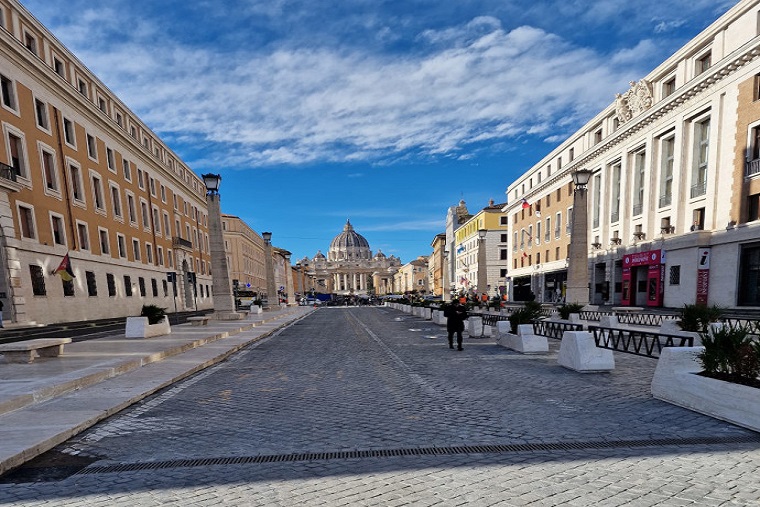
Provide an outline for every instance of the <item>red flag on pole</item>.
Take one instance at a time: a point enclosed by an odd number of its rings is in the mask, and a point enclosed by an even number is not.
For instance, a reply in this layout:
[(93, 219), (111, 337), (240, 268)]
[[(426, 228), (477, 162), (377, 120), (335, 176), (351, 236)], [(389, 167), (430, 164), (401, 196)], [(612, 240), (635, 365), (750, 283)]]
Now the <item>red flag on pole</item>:
[(530, 206), (530, 205), (524, 197), (522, 200), (522, 207), (523, 209), (531, 207)]
[(58, 267), (53, 273), (61, 276), (62, 280), (67, 281), (72, 281), (75, 276), (72, 269), (69, 254), (67, 253)]

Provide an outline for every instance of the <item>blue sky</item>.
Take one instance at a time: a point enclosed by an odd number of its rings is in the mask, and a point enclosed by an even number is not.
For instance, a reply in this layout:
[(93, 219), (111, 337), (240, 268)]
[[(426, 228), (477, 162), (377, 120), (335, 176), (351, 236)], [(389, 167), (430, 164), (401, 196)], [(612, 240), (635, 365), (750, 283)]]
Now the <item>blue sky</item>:
[(405, 262), (430, 253), (434, 235), (444, 230), (446, 209), (464, 198), (471, 213), (487, 205), (490, 198), (504, 203), (507, 185), (624, 91), (736, 3), (722, 0), (448, 0), (108, 0), (22, 0), (24, 5), (71, 50), (197, 173), (220, 172), (223, 212), (240, 216), (258, 232), (272, 231), (274, 245), (292, 251), (294, 261), (327, 249), (348, 218), (373, 249), (398, 256)]

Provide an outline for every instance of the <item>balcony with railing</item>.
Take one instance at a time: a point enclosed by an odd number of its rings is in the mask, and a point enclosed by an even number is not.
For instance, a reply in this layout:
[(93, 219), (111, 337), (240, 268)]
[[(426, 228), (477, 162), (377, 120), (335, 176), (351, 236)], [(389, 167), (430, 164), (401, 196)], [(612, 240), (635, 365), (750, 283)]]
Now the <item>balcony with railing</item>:
[(15, 182), (17, 181), (17, 172), (15, 168), (4, 163), (0, 163), (0, 178), (1, 178)]
[(690, 196), (693, 198), (707, 194), (706, 193), (706, 182), (702, 182), (694, 185), (691, 188)]
[(760, 159), (751, 160), (746, 162), (745, 171), (745, 176), (752, 176), (756, 174), (760, 174)]
[(639, 203), (633, 205), (633, 210), (632, 208), (633, 216), (638, 216), (642, 214), (643, 210), (643, 204)]
[(610, 221), (613, 223), (618, 222), (619, 220), (619, 211), (615, 211), (611, 213), (610, 217)]
[(180, 237), (172, 237), (172, 244), (173, 248), (182, 250), (193, 251), (193, 245), (191, 241), (184, 239)]
[(664, 195), (660, 196), (659, 201), (659, 207), (661, 208), (670, 205), (672, 201), (672, 197), (669, 193), (668, 195)]

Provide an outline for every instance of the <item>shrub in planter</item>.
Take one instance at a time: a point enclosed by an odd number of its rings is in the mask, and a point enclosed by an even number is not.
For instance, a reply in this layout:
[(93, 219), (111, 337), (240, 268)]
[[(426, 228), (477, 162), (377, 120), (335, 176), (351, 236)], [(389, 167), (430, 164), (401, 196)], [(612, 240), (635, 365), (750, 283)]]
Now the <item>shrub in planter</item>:
[(722, 315), (723, 310), (717, 306), (708, 307), (706, 304), (698, 304), (690, 305), (686, 304), (681, 312), (681, 319), (678, 323), (681, 328), (685, 331), (689, 331), (703, 333), (707, 333), (710, 323), (717, 322)]
[(570, 303), (568, 304), (564, 304), (557, 309), (558, 312), (561, 318), (565, 320), (568, 320), (571, 313), (579, 313), (584, 305), (577, 303)]
[(510, 314), (509, 319), (512, 334), (516, 334), (519, 325), (524, 324), (528, 324), (541, 317), (541, 304), (534, 301), (528, 301), (523, 308), (520, 308), (514, 311)]
[(702, 339), (704, 351), (699, 354), (698, 358), (704, 370), (701, 375), (731, 382), (760, 388), (760, 342), (756, 341), (749, 328), (724, 326), (707, 333), (702, 333)]
[(165, 308), (162, 308), (155, 305), (144, 305), (141, 312), (140, 316), (147, 317), (150, 325), (156, 324), (162, 321), (165, 316)]

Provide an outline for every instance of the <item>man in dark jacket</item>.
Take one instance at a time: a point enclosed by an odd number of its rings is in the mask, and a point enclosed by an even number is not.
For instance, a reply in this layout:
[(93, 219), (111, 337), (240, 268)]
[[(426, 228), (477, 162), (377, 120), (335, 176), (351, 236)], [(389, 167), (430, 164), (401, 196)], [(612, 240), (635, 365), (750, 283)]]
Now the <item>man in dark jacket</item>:
[(462, 346), (464, 326), (464, 322), (468, 317), (466, 309), (455, 297), (444, 311), (444, 315), (447, 319), (447, 327), (449, 347), (453, 350), (453, 336), (456, 331), (457, 334), (458, 351), (464, 350)]

